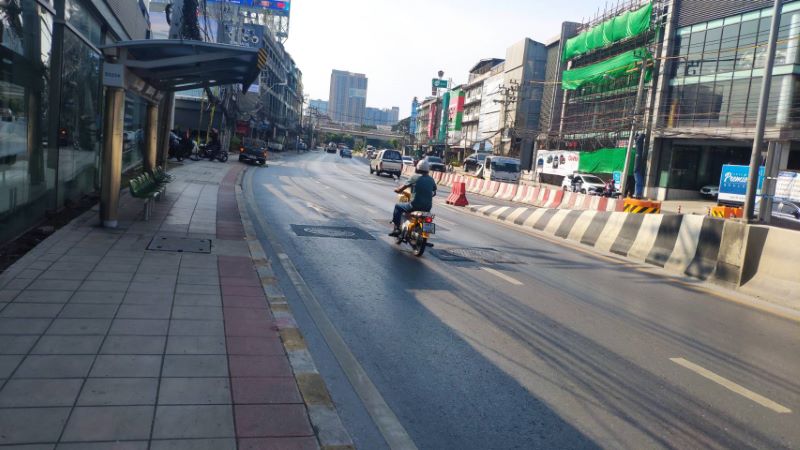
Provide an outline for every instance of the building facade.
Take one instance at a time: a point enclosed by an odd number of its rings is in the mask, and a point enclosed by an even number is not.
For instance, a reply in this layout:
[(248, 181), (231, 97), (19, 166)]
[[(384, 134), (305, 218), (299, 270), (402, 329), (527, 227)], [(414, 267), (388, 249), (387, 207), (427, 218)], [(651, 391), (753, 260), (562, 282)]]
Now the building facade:
[(334, 122), (360, 125), (364, 124), (366, 113), (366, 101), (368, 85), (367, 75), (337, 70), (333, 70), (331, 74), (328, 111), (330, 117)]
[(468, 82), (463, 85), (463, 89), (465, 93), (464, 115), (462, 125), (461, 145), (468, 150), (472, 149), (481, 142), (479, 135), (479, 124), (482, 94), (484, 81), (490, 76), (493, 68), (503, 63), (504, 60), (496, 58), (492, 58), (482, 60), (472, 67), (469, 73)]
[[(56, 2), (45, 0), (23, 0), (0, 3), (0, 147), (0, 243), (11, 239), (43, 220), (47, 213), (78, 203), (99, 189), (101, 152), (103, 131), (101, 108), (104, 96), (101, 76), (102, 56), (100, 46), (122, 40), (147, 39), (149, 35), (149, 16), (143, 1), (109, 2), (97, 0), (71, 0)], [(142, 161), (144, 141), (143, 130), (145, 102), (133, 94), (127, 94), (125, 107), (123, 168), (134, 166)]]
[(317, 99), (313, 99), (309, 101), (309, 108), (315, 110), (319, 115), (323, 116), (327, 115), (328, 111), (328, 101)]
[(399, 107), (385, 108), (377, 108), (367, 107), (365, 111), (365, 118), (363, 124), (371, 126), (391, 126), (396, 125), (399, 121)]

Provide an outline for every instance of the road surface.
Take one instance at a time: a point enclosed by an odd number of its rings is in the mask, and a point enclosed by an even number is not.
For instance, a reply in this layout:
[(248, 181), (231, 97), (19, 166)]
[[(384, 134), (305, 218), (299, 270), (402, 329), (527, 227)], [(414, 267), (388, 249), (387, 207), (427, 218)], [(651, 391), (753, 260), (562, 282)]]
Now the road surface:
[(252, 168), (242, 181), (249, 211), (258, 217), (257, 232), (280, 279), (280, 283), (347, 428), (359, 448), (483, 449), (518, 448), (800, 448), (800, 325), (664, 277), (638, 271), (635, 265), (605, 258), (448, 207), (437, 197), (435, 247), (419, 259), (411, 255), (409, 247), (399, 247), (387, 236), (396, 180), (370, 175), (366, 161), (316, 152), (273, 159), (268, 168)]

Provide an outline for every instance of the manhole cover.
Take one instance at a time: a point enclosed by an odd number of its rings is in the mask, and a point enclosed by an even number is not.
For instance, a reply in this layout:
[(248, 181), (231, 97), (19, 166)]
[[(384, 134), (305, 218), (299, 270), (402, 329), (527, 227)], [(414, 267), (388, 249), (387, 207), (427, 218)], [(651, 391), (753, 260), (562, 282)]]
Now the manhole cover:
[(451, 253), (446, 250), (432, 249), (428, 251), (439, 259), (443, 261), (454, 262), (473, 262), (473, 260), (457, 255)]
[(453, 248), (451, 249), (437, 249), (435, 255), (440, 259), (446, 261), (470, 261), (491, 264), (505, 263), (510, 264), (519, 264), (521, 261), (510, 255), (492, 248)]
[(155, 236), (147, 248), (148, 250), (178, 252), (203, 253), (211, 253), (211, 239), (201, 239), (165, 236)]
[(300, 225), (292, 224), (291, 227), (295, 234), (299, 236), (310, 237), (316, 237), (361, 240), (375, 240), (370, 234), (360, 229), (353, 227), (321, 226), (311, 225)]

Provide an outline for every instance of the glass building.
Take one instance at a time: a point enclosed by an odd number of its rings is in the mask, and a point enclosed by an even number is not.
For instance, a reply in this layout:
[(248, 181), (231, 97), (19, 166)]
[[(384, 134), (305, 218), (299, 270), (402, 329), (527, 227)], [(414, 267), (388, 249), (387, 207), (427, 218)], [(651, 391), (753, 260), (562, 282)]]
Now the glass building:
[[(43, 220), (48, 212), (61, 210), (98, 190), (100, 181), (103, 90), (101, 79), (102, 56), (99, 46), (121, 40), (147, 38), (149, 27), (148, 16), (142, 0), (109, 3), (98, 0), (7, 0), (0, 3), (0, 243), (8, 241)], [(144, 139), (142, 130), (144, 102), (133, 94), (126, 98), (123, 168), (131, 168), (141, 163)]]
[[(662, 100), (653, 119), (655, 126), (654, 152), (648, 185), (654, 190), (649, 194), (661, 198), (692, 198), (703, 185), (718, 184), (722, 164), (749, 164), (765, 65), (772, 11), (767, 2), (753, 1), (739, 14), (732, 14), (730, 8), (719, 8), (713, 12), (717, 17), (704, 16), (709, 11), (696, 1), (684, 0), (679, 5), (675, 20), (676, 25), (669, 53), (664, 54), (664, 87)], [(784, 145), (783, 168), (800, 169), (800, 64), (798, 49), (800, 37), (800, 0), (785, 3), (781, 17), (777, 49), (766, 118), (766, 141), (781, 141)]]

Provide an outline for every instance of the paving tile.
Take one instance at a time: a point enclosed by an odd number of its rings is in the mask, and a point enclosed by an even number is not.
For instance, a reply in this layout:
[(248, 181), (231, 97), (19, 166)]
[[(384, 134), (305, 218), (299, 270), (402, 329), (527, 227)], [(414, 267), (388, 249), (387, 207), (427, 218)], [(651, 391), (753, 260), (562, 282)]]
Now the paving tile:
[(155, 355), (99, 355), (91, 371), (90, 377), (112, 377), (116, 378), (127, 377), (158, 377), (161, 367), (161, 356)]
[(222, 320), (223, 316), (221, 307), (211, 306), (174, 306), (172, 312), (172, 317), (176, 319), (189, 319), (212, 320)]
[(288, 437), (284, 438), (247, 438), (238, 440), (238, 450), (317, 450), (320, 448), (315, 437)]
[(78, 291), (69, 299), (69, 303), (101, 304), (117, 304), (121, 303), (124, 295), (124, 292), (96, 291)]
[(100, 352), (102, 354), (125, 354), (132, 355), (136, 354), (140, 355), (149, 354), (159, 355), (164, 353), (166, 336), (108, 336), (105, 341)]
[(243, 296), (264, 297), (264, 292), (262, 286), (250, 286), (230, 285), (222, 284), (221, 287), (223, 296)]
[(31, 354), (71, 354), (75, 355), (82, 354), (96, 354), (103, 340), (104, 336), (100, 335), (90, 335), (86, 336), (74, 335), (66, 336), (43, 336), (32, 350)]
[(51, 270), (53, 269), (44, 271), (39, 277), (38, 280), (82, 280), (87, 277), (90, 272), (85, 270)]
[(200, 284), (210, 284), (208, 283), (201, 283), (202, 280), (216, 281), (217, 285), (219, 282), (219, 271), (216, 265), (205, 268), (191, 268), (181, 267), (179, 271), (179, 278), (186, 278), (190, 281), (186, 284), (191, 284), (195, 283)]
[(13, 407), (27, 407), (72, 406), (83, 384), (83, 379), (13, 379), (8, 381), (0, 392), (0, 408)]
[(131, 272), (109, 272), (93, 271), (87, 276), (86, 281), (94, 281), (117, 282), (130, 282), (133, 278), (134, 274)]
[(108, 333), (111, 335), (167, 335), (169, 324), (169, 320), (163, 319), (129, 319), (115, 318)]
[(97, 266), (94, 270), (94, 272), (107, 272), (128, 273), (132, 274), (138, 270), (139, 264), (137, 263), (122, 263), (118, 264), (112, 263), (102, 263)]
[(176, 283), (153, 283), (142, 281), (133, 281), (128, 288), (128, 292), (152, 293), (173, 292)]
[(0, 312), (0, 317), (13, 318), (53, 318), (57, 316), (62, 308), (62, 304), (42, 303), (11, 303)]
[(179, 294), (204, 294), (211, 295), (220, 293), (219, 287), (215, 286), (202, 285), (192, 284), (177, 284), (175, 292)]
[(136, 271), (137, 274), (167, 274), (177, 276), (178, 272), (178, 266), (150, 265), (142, 263)]
[(15, 276), (15, 278), (24, 279), (34, 279), (38, 277), (43, 273), (43, 270), (37, 269), (25, 269), (21, 271)]
[(14, 374), (14, 378), (78, 378), (85, 377), (88, 373), (95, 356), (85, 355), (30, 355), (25, 358), (20, 366)]
[(15, 278), (5, 284), (4, 289), (21, 290), (27, 288), (35, 280), (31, 279), (25, 279)]
[(231, 386), (234, 404), (279, 404), (302, 403), (303, 400), (298, 389), (294, 378), (290, 377), (258, 377), (236, 378), (231, 378)]
[(224, 336), (225, 330), (223, 321), (219, 320), (180, 320), (172, 319), (170, 322), (169, 334), (174, 335)]
[(83, 406), (137, 405), (153, 405), (156, 401), (158, 382), (158, 378), (88, 378), (78, 398), (77, 404)]
[(55, 444), (24, 444), (5, 446), (2, 447), (3, 450), (55, 450)]
[(15, 303), (27, 303), (31, 302), (36, 303), (63, 303), (67, 302), (74, 292), (70, 290), (59, 291), (27, 289), (19, 293), (14, 300)]
[(41, 257), (36, 261), (35, 261), (27, 266), (27, 268), (32, 269), (36, 269), (45, 270), (52, 266), (52, 261), (46, 261)]
[(229, 360), (231, 377), (292, 377), (292, 372), (287, 357), (282, 355), (278, 356), (231, 355)]
[(33, 283), (32, 287), (38, 290), (77, 290), (82, 282), (79, 280), (72, 280), (50, 279), (38, 279)]
[(166, 354), (172, 354), (226, 354), (226, 340), (224, 336), (170, 336), (167, 343)]
[(190, 405), (186, 406), (157, 406), (153, 435), (153, 439), (186, 438), (213, 438), (234, 437), (233, 414), (231, 405)]
[(149, 439), (154, 407), (149, 406), (80, 406), (74, 409), (67, 424), (62, 437), (63, 441), (89, 441)]
[(175, 294), (174, 303), (177, 306), (222, 306), (222, 300), (219, 294), (210, 295), (198, 294)]
[(171, 314), (171, 304), (145, 305), (131, 304), (123, 303), (118, 310), (116, 317), (121, 318), (144, 319), (169, 319)]
[(228, 378), (224, 377), (217, 378), (162, 378), (159, 391), (158, 405), (189, 405), (212, 404), (231, 404), (231, 392)]
[(218, 289), (220, 283), (217, 277), (216, 270), (213, 270), (214, 273), (204, 274), (203, 276), (195, 275), (186, 275), (180, 274), (177, 280), (177, 283), (182, 284), (192, 284), (210, 286), (214, 287)]
[(229, 296), (225, 296), (223, 299), (223, 306), (226, 308), (262, 308), (266, 309), (268, 306), (266, 299), (262, 297), (251, 297)]
[(241, 277), (224, 277), (220, 278), (220, 284), (224, 286), (247, 286), (252, 287), (261, 288), (261, 282), (259, 278), (255, 276)]
[(0, 292), (0, 301), (4, 302), (8, 302), (14, 300), (21, 291), (22, 290), (16, 289), (9, 289), (3, 288)]
[(71, 409), (63, 406), (56, 408), (22, 408), (0, 409), (0, 445), (28, 443), (51, 442), (57, 442)]
[(183, 439), (155, 440), (151, 441), (150, 450), (236, 450), (236, 441), (231, 437), (226, 439)]
[(271, 338), (256, 337), (228, 336), (226, 339), (227, 343), (227, 350), (230, 355), (255, 355), (270, 356), (285, 355), (284, 347), (279, 337), (269, 337)]
[(52, 264), (50, 267), (51, 270), (63, 271), (70, 270), (90, 271), (94, 269), (97, 263), (90, 263), (68, 262), (60, 262), (60, 261)]
[(157, 285), (173, 285), (176, 283), (177, 277), (176, 275), (148, 274), (136, 273), (133, 278), (133, 283), (145, 283)]
[(23, 335), (28, 334), (35, 335), (39, 335), (45, 331), (51, 323), (51, 319), (35, 319), (13, 318), (0, 318), (0, 335)]
[(229, 322), (247, 321), (259, 319), (267, 321), (272, 321), (272, 314), (265, 308), (230, 308), (226, 307), (224, 310), (224, 318)]
[(223, 355), (165, 355), (162, 377), (228, 377), (228, 359)]
[(8, 378), (17, 367), (24, 357), (23, 355), (0, 355), (0, 379)]
[(117, 304), (100, 304), (74, 303), (70, 302), (62, 310), (59, 315), (60, 318), (85, 318), (89, 319), (98, 318), (113, 318), (117, 310), (118, 306)]
[(0, 355), (23, 355), (27, 354), (36, 342), (39, 337), (35, 335), (0, 335)]
[(79, 290), (88, 291), (101, 291), (120, 292), (124, 292), (127, 290), (130, 283), (122, 281), (99, 281), (87, 280), (82, 283)]
[(251, 319), (247, 320), (233, 319), (226, 319), (225, 322), (226, 336), (250, 336), (273, 337), (278, 335), (277, 328), (273, 321), (265, 319)]
[(94, 335), (96, 334), (105, 335), (111, 323), (111, 319), (101, 318), (103, 319), (86, 319), (64, 318), (56, 318), (45, 334), (50, 335)]
[(136, 305), (158, 305), (171, 304), (173, 299), (173, 293), (172, 288), (168, 290), (162, 290), (158, 292), (128, 292), (125, 296), (123, 301), (125, 304)]
[(238, 437), (281, 437), (304, 436), (313, 436), (313, 431), (310, 425), (304, 405), (235, 405), (236, 419), (236, 433)]
[(56, 448), (56, 450), (148, 450), (148, 441), (142, 440), (140, 441), (120, 441), (98, 442), (61, 443)]

